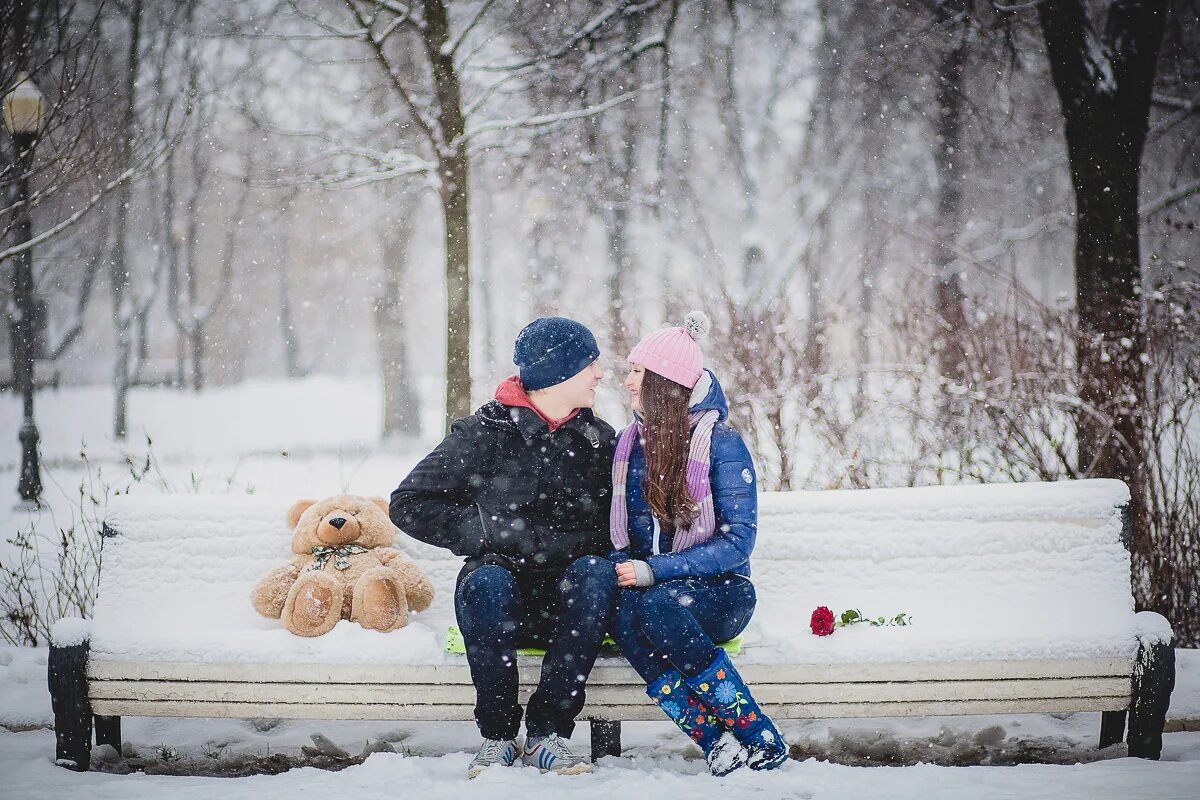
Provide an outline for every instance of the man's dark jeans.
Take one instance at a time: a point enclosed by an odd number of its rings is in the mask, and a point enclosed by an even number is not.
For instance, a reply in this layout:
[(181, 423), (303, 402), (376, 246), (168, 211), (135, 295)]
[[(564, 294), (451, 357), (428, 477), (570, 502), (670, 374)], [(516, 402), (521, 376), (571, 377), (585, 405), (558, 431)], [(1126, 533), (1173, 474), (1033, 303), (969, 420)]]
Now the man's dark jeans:
[(529, 576), (495, 564), (485, 564), (463, 576), (455, 592), (455, 609), (477, 695), (475, 714), (482, 735), (489, 739), (512, 739), (517, 735), (522, 713), (518, 700), (518, 673), (515, 654), (518, 647), (542, 647), (546, 649), (539, 684), (529, 701), (526, 718), (526, 734), (539, 737), (554, 733), (568, 738), (574, 729), (574, 718), (584, 707), (586, 682), (611, 621), (617, 588), (614, 566), (606, 558), (585, 555), (561, 572)]
[(669, 580), (646, 589), (628, 588), (619, 590), (614, 636), (629, 662), (648, 684), (673, 667), (687, 677), (696, 675), (708, 668), (720, 653), (715, 643), (728, 641), (741, 633), (748, 623), (756, 605), (756, 592), (750, 579), (730, 573), (725, 576)]

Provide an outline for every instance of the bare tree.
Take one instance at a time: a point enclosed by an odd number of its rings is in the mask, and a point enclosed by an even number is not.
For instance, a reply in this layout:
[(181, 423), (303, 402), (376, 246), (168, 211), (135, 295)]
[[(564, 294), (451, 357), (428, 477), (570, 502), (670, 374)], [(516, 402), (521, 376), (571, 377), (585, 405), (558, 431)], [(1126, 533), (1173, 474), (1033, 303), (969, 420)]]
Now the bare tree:
[[(128, 395), (132, 383), (133, 357), (133, 328), (140, 302), (131, 296), (127, 225), (132, 197), (130, 183), (125, 183), (114, 200), (113, 245), (109, 255), (108, 272), (111, 296), (111, 311), (117, 339), (117, 349), (114, 370), (114, 387), (115, 391), (113, 433), (115, 438), (124, 439), (127, 433)], [(142, 0), (132, 0), (128, 13), (129, 26), (122, 97), (124, 101), (119, 162), (125, 170), (132, 164), (136, 121), (136, 87), (141, 57)]]
[(381, 202), (387, 204), (388, 212), (379, 219), (379, 232), (381, 263), (379, 286), (372, 305), (378, 346), (381, 379), (383, 386), (383, 437), (414, 437), (420, 435), (420, 415), (407, 346), (408, 326), (407, 298), (402, 288), (408, 269), (416, 206), (415, 198), (409, 195), (396, 198), (382, 197)]
[[(28, 158), (19, 160), (11, 137), (0, 143), (0, 272), (10, 269), (17, 260), (45, 256), (59, 248), (81, 262), (84, 269), (68, 276), (60, 274), (52, 258), (32, 264), (35, 282), (29, 346), (35, 359), (57, 360), (78, 341), (104, 253), (105, 236), (80, 235), (72, 243), (72, 234), (89, 229), (97, 221), (93, 212), (131, 180), (141, 165), (122, 170), (114, 157), (114, 136), (99, 98), (109, 95), (113, 77), (107, 69), (109, 44), (102, 32), (108, 10), (103, 3), (80, 2), (63, 4), (54, 0), (9, 0), (0, 4), (0, 95), (6, 95), (24, 79), (38, 87), (44, 98), (43, 124)], [(71, 318), (60, 323), (58, 341), (51, 344), (50, 293), (73, 293)], [(31, 237), (14, 235), (26, 219), (31, 221)], [(16, 189), (23, 181), (29, 185), (28, 197), (18, 199)], [(12, 300), (8, 281), (3, 281), (0, 296)], [(20, 349), (14, 339), (10, 350), (15, 359)]]
[[(1088, 474), (1120, 478), (1131, 487), (1134, 530), (1132, 549), (1136, 570), (1146, 569), (1152, 557), (1146, 506), (1144, 439), (1137, 410), (1145, 398), (1145, 335), (1140, 319), (1138, 295), (1142, 280), (1138, 204), (1141, 165), (1157, 59), (1167, 12), (1167, 0), (1125, 0), (1103, 4), (1104, 18), (1084, 0), (1051, 0), (1038, 4), (1038, 14), (1065, 122), (1065, 133), (1077, 211), (1075, 254), (1076, 300), (1080, 320), (1079, 361), (1085, 404), (1107, 411), (1101, 415), (1080, 415), (1079, 462)], [(1160, 594), (1152, 578), (1136, 598), (1142, 607), (1156, 608)]]
[(938, 338), (940, 370), (944, 377), (965, 383), (970, 377), (965, 371), (966, 356), (958, 332), (965, 329), (965, 295), (959, 273), (960, 268), (953, 243), (961, 234), (963, 225), (964, 139), (962, 132), (964, 109), (964, 72), (967, 66), (968, 43), (974, 33), (966, 2), (947, 0), (937, 4), (934, 14), (941, 39), (937, 65), (934, 145), (936, 149), (937, 199), (934, 258), (935, 292), (934, 304), (941, 318), (941, 332)]
[[(466, 36), (492, 4), (482, 1), (472, 17), (456, 34), (452, 29), (448, 10), (443, 0), (423, 0), (410, 6), (361, 0), (340, 0), (358, 28), (351, 37), (360, 40), (404, 108), (431, 161), (442, 212), (446, 306), (446, 368), (445, 419), (447, 428), (454, 419), (469, 414), (471, 397), (470, 356), (472, 322), (471, 309), (469, 197), (469, 163), (458, 61)], [(408, 56), (397, 56), (396, 48), (406, 48), (409, 43), (399, 41), (403, 36), (416, 43), (424, 59), (424, 83), (419, 96), (410, 81), (415, 76), (404, 68)]]

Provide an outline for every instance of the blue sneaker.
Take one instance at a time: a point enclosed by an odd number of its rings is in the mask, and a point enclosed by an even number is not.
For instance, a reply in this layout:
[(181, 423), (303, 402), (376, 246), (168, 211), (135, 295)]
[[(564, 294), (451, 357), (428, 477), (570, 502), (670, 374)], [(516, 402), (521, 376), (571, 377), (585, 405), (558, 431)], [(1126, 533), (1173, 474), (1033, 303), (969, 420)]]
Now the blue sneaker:
[(528, 737), (521, 755), (522, 763), (539, 769), (543, 773), (551, 771), (564, 775), (574, 775), (592, 772), (592, 764), (573, 753), (562, 738), (553, 733), (543, 737)]
[(474, 778), (489, 766), (498, 764), (502, 766), (511, 766), (515, 761), (520, 749), (514, 740), (498, 740), (486, 739), (479, 751), (470, 763), (468, 770), (468, 778)]

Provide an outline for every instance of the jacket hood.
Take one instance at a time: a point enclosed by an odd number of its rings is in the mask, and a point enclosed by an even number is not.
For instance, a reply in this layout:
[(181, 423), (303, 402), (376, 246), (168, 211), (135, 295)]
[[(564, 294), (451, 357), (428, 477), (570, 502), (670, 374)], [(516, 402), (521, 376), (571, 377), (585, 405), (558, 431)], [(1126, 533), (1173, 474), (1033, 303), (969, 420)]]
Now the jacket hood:
[[(484, 421), (502, 427), (509, 423), (516, 426), (527, 438), (531, 438), (543, 423), (552, 433), (579, 415), (585, 409), (576, 409), (564, 419), (550, 420), (539, 411), (529, 398), (518, 376), (514, 375), (501, 382), (496, 389), (494, 400), (486, 404), (477, 412)], [(526, 413), (516, 409), (528, 409)]]
[(692, 391), (690, 402), (689, 412), (698, 412), (710, 410), (717, 410), (719, 414), (718, 422), (723, 422), (728, 418), (729, 412), (727, 399), (719, 382), (711, 370), (704, 368), (700, 378)]

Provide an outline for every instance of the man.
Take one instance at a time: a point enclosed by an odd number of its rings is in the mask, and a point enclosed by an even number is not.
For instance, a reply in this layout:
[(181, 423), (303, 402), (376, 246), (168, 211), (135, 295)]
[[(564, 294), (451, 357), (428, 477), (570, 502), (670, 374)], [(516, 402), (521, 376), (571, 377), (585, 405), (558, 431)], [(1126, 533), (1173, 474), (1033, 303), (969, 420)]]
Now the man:
[[(520, 372), (501, 383), (494, 398), (470, 416), (456, 421), (442, 443), (413, 469), (391, 496), (390, 519), (409, 535), (467, 557), (456, 586), (455, 609), (477, 695), (475, 718), (485, 741), (468, 769), (471, 778), (492, 764), (511, 765), (519, 752), (524, 763), (565, 774), (589, 772), (591, 764), (572, 753), (566, 742), (584, 702), (585, 684), (610, 621), (616, 592), (615, 571), (606, 558), (614, 430), (592, 414), (596, 386), (602, 378), (595, 338), (584, 325), (559, 316), (532, 321), (517, 337), (513, 358)], [(515, 743), (522, 714), (518, 701), (517, 647), (537, 646), (546, 648), (539, 684), (528, 704), (524, 748)]]

